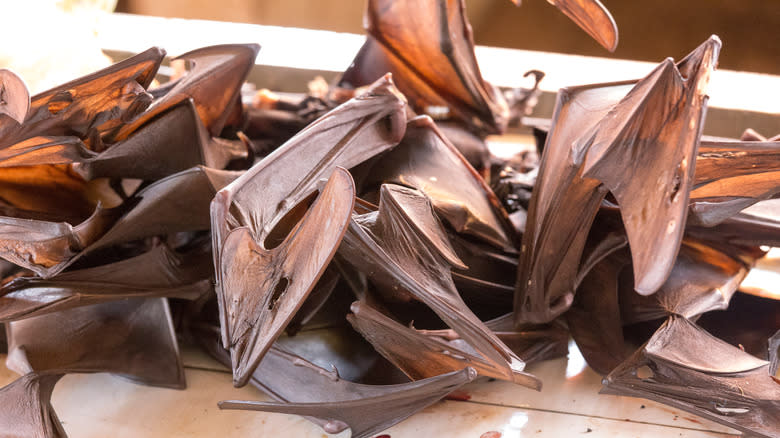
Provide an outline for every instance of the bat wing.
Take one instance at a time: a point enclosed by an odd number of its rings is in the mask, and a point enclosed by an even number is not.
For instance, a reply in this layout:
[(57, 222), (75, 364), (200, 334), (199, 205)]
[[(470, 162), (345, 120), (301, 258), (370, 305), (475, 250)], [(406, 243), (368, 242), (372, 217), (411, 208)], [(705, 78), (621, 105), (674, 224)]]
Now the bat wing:
[(780, 406), (780, 393), (777, 382), (769, 374), (769, 363), (758, 359), (743, 351), (714, 337), (685, 318), (677, 315), (670, 317), (656, 332), (650, 340), (606, 378), (603, 393), (647, 398), (706, 418), (755, 436), (773, 437), (780, 428), (780, 421), (776, 415)]
[(48, 279), (36, 277), (18, 277), (0, 287), (0, 321), (5, 322), (27, 318), (77, 307), (135, 297), (172, 297), (188, 299), (195, 299), (212, 290), (211, 281), (213, 266), (210, 251), (201, 247), (183, 253), (175, 252), (163, 243), (140, 255), (94, 267), (65, 272)]
[(113, 141), (123, 140), (150, 120), (185, 100), (191, 98), (203, 123), (211, 135), (215, 136), (219, 135), (235, 105), (240, 105), (240, 89), (253, 65), (260, 48), (257, 44), (232, 44), (205, 47), (194, 50), (178, 57), (190, 64), (190, 70), (174, 84), (141, 115), (119, 131)]
[(465, 6), (463, 0), (440, 0), (429, 2), (373, 0), (368, 2), (365, 19), (366, 29), (371, 37), (358, 55), (351, 68), (343, 75), (342, 82), (356, 87), (374, 80), (387, 71), (392, 72), (401, 90), (417, 113), (442, 110), (480, 131), (499, 133), (505, 129), (509, 113), (506, 101), (497, 91), (483, 80), (476, 61), (471, 28), (465, 16)]
[(721, 142), (701, 141), (697, 157), (694, 186), (691, 193), (689, 221), (694, 224), (706, 226), (714, 226), (759, 201), (775, 197), (780, 191), (780, 141), (763, 141)]
[(618, 44), (618, 28), (612, 16), (599, 0), (548, 0), (548, 2), (556, 7), (573, 21), (601, 45), (610, 52), (614, 52)]
[(372, 167), (363, 183), (366, 190), (378, 191), (379, 186), (384, 183), (400, 184), (416, 188), (430, 198), (438, 214), (458, 232), (470, 235), (502, 249), (512, 249), (514, 234), (507, 215), (496, 196), (466, 160), (444, 136), (429, 117), (423, 116), (408, 121), (404, 138), (394, 149), (386, 154)]
[[(665, 61), (621, 100), (607, 116), (590, 142), (583, 166), (585, 176), (601, 180), (618, 201), (631, 248), (635, 279), (635, 290), (644, 295), (653, 293), (664, 282), (670, 271), (683, 234), (690, 191), (692, 187), (697, 149), (702, 127), (707, 98), (705, 91), (710, 76), (716, 64), (721, 43), (716, 37), (712, 37), (676, 66), (669, 60)], [(648, 186), (647, 181), (657, 182)]]
[(233, 159), (246, 157), (247, 149), (226, 141), (218, 141), (213, 139), (202, 122), (192, 99), (185, 99), (153, 118), (149, 119), (129, 137), (112, 145), (109, 149), (79, 165), (79, 171), (89, 180), (100, 177), (123, 178), (134, 178), (148, 180), (157, 180), (196, 166), (203, 166), (221, 170)]
[(703, 313), (715, 310), (725, 310), (741, 282), (747, 275), (758, 254), (751, 255), (748, 251), (741, 251), (735, 246), (729, 253), (709, 245), (705, 242), (687, 237), (683, 242), (671, 273), (659, 290), (651, 296), (642, 296), (629, 289), (625, 289), (621, 295), (622, 320), (626, 324), (665, 318), (670, 314), (677, 314), (693, 320)]
[[(339, 250), (342, 259), (362, 272), (371, 273), (370, 280), (388, 295), (406, 294), (424, 303), (478, 352), (484, 356), (484, 361), (493, 367), (494, 373), (501, 372), (501, 378), (535, 387), (536, 382), (529, 383), (528, 376), (522, 372), (524, 363), (490, 331), (467, 307), (456, 290), (450, 274), (450, 266), (463, 266), (449, 243), (434, 214), (429, 200), (419, 191), (399, 186), (382, 185), (378, 215), (372, 213), (356, 217), (351, 224)], [(446, 370), (461, 369), (457, 367)]]
[(66, 438), (67, 436), (51, 404), (51, 397), (54, 387), (63, 374), (46, 374), (28, 373), (6, 386), (0, 389), (0, 404), (3, 408), (0, 417), (0, 435), (7, 436), (39, 436), (55, 438)]
[(32, 97), (30, 108), (24, 123), (15, 134), (5, 137), (2, 142), (3, 146), (16, 143), (22, 140), (39, 135), (50, 136), (75, 135), (89, 142), (88, 146), (93, 149), (95, 140), (110, 136), (116, 130), (146, 109), (153, 99), (146, 91), (166, 52), (156, 47), (146, 51), (104, 69), (49, 90)]
[(33, 166), (43, 164), (67, 164), (87, 161), (96, 156), (96, 153), (88, 149), (80, 138), (72, 136), (36, 136), (0, 149), (0, 167)]
[(278, 247), (268, 250), (257, 244), (252, 234), (247, 227), (236, 228), (229, 233), (222, 246), (219, 266), (222, 292), (226, 314), (227, 334), (234, 372), (234, 381), (237, 387), (246, 383), (268, 349), (292, 319), (309, 294), (334, 254), (345, 231), (354, 203), (354, 187), (351, 177), (346, 170), (337, 168), (320, 194), (294, 230)]
[(210, 226), (209, 211), (211, 201), (217, 192), (240, 176), (240, 172), (218, 170), (202, 167), (194, 167), (157, 181), (140, 191), (132, 198), (126, 211), (103, 235), (98, 236), (78, 257), (83, 257), (96, 250), (147, 237), (185, 231), (207, 230)]
[(581, 166), (581, 153), (574, 146), (584, 132), (591, 131), (608, 112), (634, 85), (630, 82), (566, 88), (559, 91), (551, 129), (547, 137), (536, 182), (531, 196), (525, 230), (522, 240), (514, 304), (516, 323), (547, 323), (569, 308), (573, 299), (582, 253), (585, 247), (587, 236), (606, 191), (598, 180), (583, 177)]
[(167, 300), (163, 298), (137, 298), (79, 307), (11, 322), (8, 326), (9, 350), (7, 365), (10, 369), (21, 372), (30, 371), (41, 373), (80, 373), (109, 372), (143, 384), (181, 389), (185, 387), (184, 374)]
[(630, 355), (626, 348), (621, 317), (619, 297), (621, 272), (630, 264), (626, 250), (612, 254), (600, 261), (584, 276), (577, 290), (577, 295), (571, 308), (565, 315), (573, 338), (588, 364), (600, 374), (606, 375)]
[[(211, 208), (213, 244), (217, 269), (217, 288), (223, 345), (232, 351), (235, 384), (244, 386), (264, 354), (304, 300), (330, 260), (340, 240), (354, 204), (354, 184), (350, 175), (338, 166), (352, 167), (397, 144), (405, 128), (404, 103), (399, 97), (389, 77), (383, 77), (363, 95), (351, 100), (320, 118), (217, 194)], [(322, 179), (332, 178), (327, 197), (322, 194), (315, 203), (317, 212), (308, 208)], [(296, 222), (308, 210), (312, 219), (306, 222), (306, 228), (296, 228)], [(241, 302), (252, 302), (240, 311), (231, 313), (232, 307)], [(250, 284), (241, 279), (247, 274), (253, 275), (257, 283)], [(285, 169), (285, 177), (279, 177), (278, 169)], [(260, 326), (270, 331), (260, 334)]]
[[(476, 379), (476, 371), (468, 368), (413, 382), (393, 385), (372, 385), (358, 384), (341, 379), (336, 372), (323, 369), (299, 357), (276, 348), (271, 348), (255, 374), (256, 383), (262, 389), (275, 395), (279, 402), (237, 401), (222, 401), (219, 405), (221, 409), (240, 409), (303, 415), (311, 418), (328, 433), (339, 433), (347, 428), (351, 429), (351, 436), (358, 438), (370, 437), (396, 424), (437, 401), (464, 384)], [(290, 391), (291, 388), (305, 388), (301, 390)]]
[(712, 37), (676, 65), (668, 59), (635, 85), (630, 82), (578, 87), (560, 92), (554, 117), (555, 123), (547, 138), (536, 187), (530, 202), (527, 226), (522, 245), (515, 299), (515, 322), (547, 322), (567, 309), (572, 301), (581, 257), (588, 231), (607, 190), (617, 199), (631, 249), (637, 291), (646, 295), (653, 293), (663, 284), (671, 269), (682, 238), (706, 100), (704, 89), (715, 64), (720, 46), (718, 37)]
[(347, 316), (352, 326), (368, 340), (379, 353), (414, 380), (424, 379), (448, 373), (468, 367), (472, 367), (480, 375), (511, 381), (537, 390), (541, 390), (541, 382), (535, 377), (520, 370), (513, 370), (508, 374), (504, 366), (498, 366), (486, 360), (477, 353), (469, 352), (443, 340), (439, 337), (425, 335), (411, 328), (406, 327), (363, 302), (355, 302), (351, 307), (352, 313)]

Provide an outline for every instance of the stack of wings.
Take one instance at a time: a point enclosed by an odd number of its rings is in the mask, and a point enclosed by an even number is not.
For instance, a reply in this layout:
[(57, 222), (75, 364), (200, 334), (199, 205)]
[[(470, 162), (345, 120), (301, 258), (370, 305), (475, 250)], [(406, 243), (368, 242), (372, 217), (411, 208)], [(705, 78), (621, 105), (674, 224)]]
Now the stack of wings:
[[(274, 401), (222, 401), (219, 407), (303, 415), (331, 434), (350, 429), (353, 437), (371, 437), (482, 375), (541, 391), (542, 381), (523, 370), (526, 364), (566, 354), (570, 335), (593, 368), (605, 376), (603, 392), (649, 398), (759, 436), (774, 436), (780, 428), (780, 381), (777, 374), (779, 293), (764, 289), (761, 297), (739, 292), (741, 282), (772, 246), (780, 246), (780, 142), (749, 131), (739, 140), (702, 138), (709, 82), (722, 44), (714, 36), (680, 60), (665, 59), (640, 79), (562, 88), (549, 129), (537, 129), (539, 144), (508, 159), (492, 155), (484, 140), (521, 118), (535, 89), (502, 91), (482, 79), (462, 0), (369, 0), (366, 15), (367, 40), (348, 70), (324, 93), (279, 96), (265, 91), (246, 104), (240, 92), (260, 47), (252, 44), (205, 47), (179, 56), (188, 66), (185, 74), (162, 85), (152, 85), (165, 53), (156, 47), (95, 73), (30, 98), (22, 78), (0, 69), (0, 314), (7, 336), (7, 366), (22, 376), (1, 390), (0, 435), (66, 436), (49, 399), (58, 380), (67, 373), (112, 373), (142, 384), (181, 389), (186, 385), (177, 339), (196, 343), (232, 370), (235, 386), (256, 385)], [(550, 1), (610, 51), (618, 44), (615, 23), (597, 0)], [(749, 330), (739, 322), (751, 314)]]

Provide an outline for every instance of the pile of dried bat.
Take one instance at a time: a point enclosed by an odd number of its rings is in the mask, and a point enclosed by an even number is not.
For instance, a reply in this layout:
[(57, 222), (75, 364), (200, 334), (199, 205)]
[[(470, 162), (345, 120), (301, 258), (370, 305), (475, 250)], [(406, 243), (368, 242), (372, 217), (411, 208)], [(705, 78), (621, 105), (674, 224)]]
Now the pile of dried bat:
[[(606, 375), (604, 392), (650, 398), (757, 435), (774, 437), (780, 428), (780, 387), (777, 373), (778, 333), (765, 360), (766, 340), (778, 330), (779, 301), (736, 293), (742, 280), (769, 246), (780, 246), (780, 142), (749, 132), (740, 141), (702, 139), (707, 83), (717, 63), (721, 42), (714, 36), (677, 63), (667, 58), (642, 79), (562, 89), (549, 129), (537, 129), (541, 159), (529, 149), (506, 161), (491, 155), (485, 136), (502, 133), (528, 110), (537, 88), (501, 91), (482, 80), (462, 0), (369, 0), (366, 16), (368, 38), (349, 69), (328, 90), (295, 97), (263, 91), (244, 105), (240, 90), (260, 48), (253, 44), (205, 47), (180, 56), (189, 65), (185, 75), (160, 86), (151, 85), (165, 53), (156, 47), (103, 70), (30, 98), (22, 79), (0, 69), (0, 320), (6, 324), (8, 367), (23, 376), (1, 390), (0, 435), (66, 436), (49, 401), (55, 384), (66, 373), (110, 372), (144, 384), (175, 388), (186, 386), (177, 340), (196, 343), (232, 370), (235, 386), (253, 384), (275, 401), (222, 401), (221, 408), (302, 414), (331, 434), (350, 428), (353, 437), (367, 437), (384, 430), (481, 375), (541, 390), (541, 381), (524, 371), (525, 364), (565, 354), (572, 335), (591, 367)], [(615, 23), (597, 0), (551, 1), (609, 50), (618, 44)], [(749, 331), (737, 321), (751, 314)]]

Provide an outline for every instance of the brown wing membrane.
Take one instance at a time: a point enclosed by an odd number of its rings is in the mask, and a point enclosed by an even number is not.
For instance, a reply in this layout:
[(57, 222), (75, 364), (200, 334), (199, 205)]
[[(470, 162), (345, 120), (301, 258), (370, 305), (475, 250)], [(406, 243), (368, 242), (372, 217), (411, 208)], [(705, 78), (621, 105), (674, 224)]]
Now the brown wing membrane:
[[(209, 228), (209, 205), (216, 192), (238, 176), (238, 172), (225, 171), (196, 167), (160, 180), (144, 189), (122, 206), (111, 209), (104, 209), (99, 206), (91, 216), (76, 226), (63, 222), (30, 220), (22, 218), (0, 218), (0, 256), (33, 271), (44, 278), (52, 277), (80, 259), (100, 249), (143, 238), (183, 231), (205, 230)], [(75, 185), (79, 184), (80, 178), (50, 165), (47, 170), (60, 171), (54, 175), (60, 178), (74, 178)], [(58, 191), (52, 191), (50, 195), (56, 195)], [(0, 179), (6, 174), (0, 172)]]
[[(536, 186), (531, 201), (526, 229), (523, 238), (515, 300), (516, 322), (546, 322), (565, 311), (571, 304), (585, 238), (601, 201), (609, 190), (617, 198), (631, 249), (637, 291), (646, 295), (658, 289), (669, 274), (682, 237), (695, 158), (706, 99), (704, 88), (715, 63), (720, 45), (717, 37), (712, 37), (676, 66), (667, 59), (649, 75), (632, 87), (630, 82), (580, 87), (561, 91), (554, 117), (554, 126), (548, 137)], [(647, 180), (659, 183), (647, 185)]]
[(77, 137), (71, 136), (39, 136), (30, 138), (4, 148), (0, 149), (0, 167), (32, 166), (43, 164), (67, 164), (86, 161), (98, 155), (87, 148), (83, 142)]
[(730, 253), (712, 247), (703, 241), (687, 238), (683, 242), (675, 264), (669, 277), (659, 290), (651, 296), (642, 296), (627, 288), (621, 296), (622, 317), (625, 324), (664, 318), (672, 313), (693, 319), (706, 312), (726, 309), (732, 296), (748, 273), (755, 259), (748, 252), (733, 248)]
[[(452, 266), (464, 267), (450, 245), (434, 214), (429, 200), (417, 190), (393, 185), (382, 185), (379, 212), (354, 217), (339, 251), (341, 258), (361, 272), (371, 273), (370, 279), (384, 295), (397, 299), (407, 299), (411, 297), (424, 303), (478, 352), (501, 378), (534, 387), (539, 383), (522, 372), (525, 364), (489, 330), (470, 310), (461, 299), (454, 285), (450, 272)], [(367, 332), (360, 330), (364, 335), (371, 336)], [(463, 366), (447, 370), (459, 369)]]
[(335, 252), (344, 233), (354, 204), (354, 187), (351, 177), (346, 170), (337, 168), (321, 193), (294, 231), (277, 247), (267, 250), (256, 242), (247, 227), (236, 228), (228, 234), (221, 248), (220, 268), (221, 290), (227, 315), (228, 337), (236, 385), (244, 385), (274, 340), (280, 335), (307, 297)]
[(416, 112), (425, 113), (443, 110), (453, 117), (482, 132), (501, 133), (506, 127), (509, 112), (507, 103), (497, 90), (483, 80), (476, 61), (471, 28), (465, 16), (465, 6), (463, 0), (439, 0), (426, 2), (377, 0), (369, 0), (364, 23), (370, 36), (353, 63), (352, 67), (346, 71), (341, 81), (342, 85), (356, 87), (369, 83), (388, 71), (393, 73), (398, 85)]
[(626, 344), (623, 331), (623, 325), (620, 316), (620, 274), (630, 263), (626, 250), (610, 255), (594, 266), (583, 279), (577, 290), (577, 295), (571, 308), (565, 315), (573, 338), (588, 364), (598, 373), (606, 375), (628, 357), (632, 351)]
[(757, 202), (777, 196), (780, 190), (780, 142), (763, 141), (721, 142), (703, 141), (700, 145), (696, 163), (695, 183), (691, 194), (690, 221), (694, 224), (709, 226), (716, 225)]
[(612, 16), (599, 0), (548, 0), (549, 3), (555, 6), (586, 32), (602, 46), (610, 52), (614, 52), (618, 44), (618, 28)]
[(191, 99), (185, 99), (158, 116), (150, 119), (130, 137), (113, 145), (107, 150), (96, 156), (82, 161), (78, 169), (88, 180), (100, 177), (123, 178), (135, 178), (147, 180), (156, 180), (198, 165), (222, 170), (232, 159), (245, 157), (247, 153), (246, 147), (224, 140), (212, 138), (203, 124)]
[[(707, 98), (705, 92), (710, 76), (716, 65), (721, 44), (719, 39), (713, 36), (684, 59), (676, 67), (669, 59), (635, 87), (607, 116), (592, 140), (583, 164), (585, 177), (601, 180), (618, 201), (631, 249), (635, 278), (635, 289), (646, 296), (658, 289), (668, 275), (683, 234), (689, 196), (693, 183), (695, 159), (703, 122)], [(619, 120), (624, 111), (632, 111), (632, 116), (626, 120)], [(620, 169), (632, 178), (620, 177), (616, 169)], [(648, 186), (647, 181), (656, 182)]]
[(101, 138), (107, 136), (140, 113), (151, 103), (152, 97), (146, 92), (166, 52), (156, 47), (146, 51), (99, 71), (34, 96), (24, 123), (17, 131), (0, 141), (0, 145), (7, 146), (28, 138), (41, 135), (52, 136), (75, 135), (83, 139)]
[(512, 227), (508, 222), (508, 217), (494, 193), (465, 159), (444, 136), (429, 117), (421, 116), (407, 122), (406, 133), (401, 143), (372, 166), (362, 185), (375, 192), (382, 183), (400, 184), (416, 188), (430, 198), (438, 214), (457, 231), (477, 238), (500, 248), (514, 248)]
[(0, 389), (0, 405), (4, 406), (0, 413), (0, 435), (11, 437), (31, 437), (66, 438), (67, 436), (51, 404), (51, 397), (54, 387), (63, 374), (46, 374), (28, 373), (6, 386)]
[(252, 378), (252, 383), (275, 398), (279, 402), (239, 401), (223, 401), (219, 403), (220, 409), (241, 409), (304, 415), (322, 427), (325, 432), (333, 434), (350, 428), (352, 437), (359, 438), (370, 437), (396, 424), (437, 401), (464, 384), (474, 380), (477, 373), (472, 369), (465, 369), (414, 382), (392, 385), (370, 385), (354, 383), (341, 379), (336, 370), (328, 371), (311, 363), (300, 357), (277, 348), (271, 348)]
[(712, 336), (683, 317), (671, 316), (658, 330), (648, 342), (606, 378), (603, 393), (647, 398), (703, 417), (734, 428), (752, 436), (775, 437), (780, 427), (780, 384), (769, 375), (769, 363), (758, 359), (739, 349)]
[(118, 209), (106, 209), (98, 208), (95, 213), (77, 226), (73, 226), (66, 222), (58, 222), (9, 217), (0, 217), (0, 257), (30, 270), (43, 277), (52, 275), (64, 269), (78, 252), (94, 242), (107, 230), (120, 214)]
[(123, 140), (150, 120), (187, 99), (191, 98), (203, 123), (208, 129), (211, 135), (219, 135), (234, 105), (240, 105), (240, 89), (254, 63), (260, 48), (257, 44), (230, 44), (205, 47), (191, 51), (176, 58), (187, 61), (190, 65), (190, 71), (169, 89), (165, 95), (153, 103), (151, 107), (131, 124), (124, 127), (116, 136), (114, 140)]
[(12, 322), (8, 326), (9, 351), (6, 366), (18, 372), (57, 373), (77, 373), (110, 372), (143, 384), (181, 389), (185, 387), (184, 374), (166, 298), (141, 299), (122, 300), (71, 309)]
[(116, 220), (108, 230), (77, 256), (82, 257), (97, 250), (143, 238), (178, 232), (208, 230), (210, 225), (209, 218), (209, 210), (211, 201), (217, 192), (240, 176), (241, 172), (212, 169), (198, 166), (175, 174), (155, 182), (139, 192), (129, 200), (129, 210)]
[(160, 245), (141, 255), (96, 267), (66, 272), (47, 279), (25, 276), (18, 277), (0, 287), (0, 321), (4, 322), (32, 317), (82, 306), (134, 297), (170, 297), (195, 299), (212, 290), (211, 279), (213, 269), (210, 251), (200, 248), (183, 253), (175, 252), (165, 245)]
[(355, 329), (363, 335), (374, 347), (377, 351), (411, 378), (416, 380), (434, 377), (467, 367), (472, 367), (479, 375), (508, 380), (541, 391), (542, 382), (530, 374), (515, 370), (509, 377), (506, 370), (473, 353), (469, 345), (463, 349), (436, 336), (429, 336), (403, 325), (363, 302), (358, 301), (351, 305), (352, 314), (346, 316)]
[(632, 87), (631, 83), (586, 86), (560, 90), (553, 119), (553, 127), (548, 135), (528, 211), (528, 219), (522, 241), (515, 298), (515, 316), (518, 322), (548, 322), (566, 310), (571, 304), (581, 255), (585, 245), (588, 231), (606, 191), (596, 180), (583, 178), (579, 153), (574, 146), (583, 132), (595, 126)]
[[(384, 77), (366, 92), (330, 112), (310, 125), (230, 185), (216, 195), (211, 208), (212, 230), (223, 345), (232, 351), (235, 385), (244, 385), (269, 347), (306, 297), (328, 263), (340, 240), (354, 204), (354, 186), (350, 175), (338, 166), (352, 167), (395, 145), (402, 138), (405, 127), (404, 105), (388, 76)], [(333, 178), (326, 198), (323, 193), (315, 203), (320, 205), (318, 213), (309, 210), (312, 217), (322, 217), (322, 222), (309, 221), (305, 229), (292, 230), (293, 238), (284, 239), (288, 232), (303, 214), (317, 191), (320, 178)], [(254, 302), (239, 313), (231, 313), (234, 306), (247, 300)], [(260, 336), (259, 320), (274, 327), (273, 331)], [(258, 283), (247, 283), (241, 279), (244, 272), (254, 276)], [(278, 169), (285, 169), (285, 176), (279, 176)], [(337, 209), (330, 213), (326, 210), (329, 205)], [(303, 241), (310, 242), (311, 247), (302, 246)], [(281, 270), (267, 271), (275, 267)], [(331, 213), (332, 219), (325, 219)]]

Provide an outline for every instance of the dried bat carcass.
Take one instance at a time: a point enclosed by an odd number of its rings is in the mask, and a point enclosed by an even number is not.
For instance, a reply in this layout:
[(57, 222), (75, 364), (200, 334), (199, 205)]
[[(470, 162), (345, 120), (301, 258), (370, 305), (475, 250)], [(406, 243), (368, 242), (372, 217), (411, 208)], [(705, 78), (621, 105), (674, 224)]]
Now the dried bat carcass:
[(128, 125), (122, 128), (112, 140), (117, 141), (123, 140), (143, 126), (150, 120), (167, 111), (174, 106), (188, 99), (192, 99), (201, 120), (212, 136), (219, 136), (234, 108), (240, 109), (240, 89), (253, 65), (260, 48), (257, 44), (227, 44), (200, 48), (176, 57), (191, 64), (191, 69), (186, 75), (162, 90), (164, 94), (153, 102), (149, 109)]
[[(209, 228), (209, 205), (215, 193), (238, 176), (238, 172), (225, 171), (196, 167), (158, 181), (142, 190), (122, 205), (111, 209), (104, 209), (99, 205), (91, 216), (76, 226), (61, 220), (31, 220), (24, 218), (0, 217), (0, 256), (30, 270), (45, 278), (54, 276), (78, 260), (100, 249), (142, 238), (182, 231), (205, 230)], [(58, 189), (47, 192), (49, 196), (61, 195), (66, 182), (85, 191), (88, 186), (77, 175), (55, 166), (39, 168), (18, 168), (27, 183), (28, 174), (39, 175), (36, 171), (49, 170), (42, 175), (47, 178), (36, 183), (51, 185)], [(14, 172), (7, 169), (0, 174), (0, 179), (14, 177)], [(19, 194), (21, 201), (28, 199)], [(29, 204), (19, 204), (25, 208)]]
[(199, 247), (185, 252), (174, 251), (165, 244), (161, 244), (142, 254), (115, 262), (88, 268), (68, 271), (47, 279), (36, 276), (18, 276), (0, 287), (0, 321), (6, 322), (64, 310), (71, 308), (134, 297), (167, 297), (195, 299), (212, 290), (211, 278), (213, 274), (212, 258), (208, 248)]
[(303, 415), (319, 425), (327, 433), (338, 433), (349, 428), (353, 438), (370, 437), (400, 422), (476, 378), (477, 374), (473, 369), (468, 368), (413, 382), (391, 385), (369, 385), (350, 382), (342, 379), (335, 368), (328, 371), (300, 357), (273, 346), (268, 352), (253, 376), (251, 383), (273, 397), (278, 402), (242, 401), (223, 401), (218, 404), (221, 409), (240, 409)]
[(572, 334), (588, 364), (598, 372), (605, 375), (609, 373), (630, 355), (636, 345), (630, 345), (624, 337), (624, 327), (633, 324), (667, 318), (671, 314), (680, 315), (693, 320), (706, 312), (726, 308), (734, 294), (760, 252), (729, 246), (715, 247), (704, 241), (686, 237), (682, 243), (681, 248), (669, 277), (657, 292), (649, 296), (638, 295), (633, 287), (630, 265), (630, 257), (626, 250), (613, 253), (595, 265), (583, 279), (577, 290), (576, 300), (566, 315)]
[[(489, 330), (470, 310), (462, 300), (455, 287), (450, 272), (452, 266), (465, 268), (457, 257), (435, 215), (430, 201), (419, 191), (396, 185), (386, 184), (380, 187), (380, 203), (378, 211), (354, 216), (350, 224), (339, 251), (341, 258), (361, 272), (370, 273), (369, 280), (376, 286), (383, 297), (396, 300), (409, 300), (413, 298), (427, 305), (477, 352), (494, 376), (538, 389), (539, 381), (523, 372), (524, 363)], [(369, 339), (373, 336), (370, 330), (359, 330)], [(431, 369), (423, 377), (440, 374)], [(378, 349), (393, 348), (372, 342)], [(446, 372), (464, 367), (458, 366), (454, 368), (448, 368)], [(404, 343), (402, 348), (409, 348), (410, 343)], [(482, 368), (475, 367), (482, 374)]]
[(763, 255), (763, 251), (730, 247), (718, 248), (711, 246), (706, 242), (686, 237), (682, 243), (677, 259), (668, 279), (656, 293), (650, 296), (642, 296), (626, 288), (620, 296), (623, 323), (627, 324), (664, 318), (673, 313), (693, 320), (708, 311), (726, 309), (732, 296), (748, 273), (757, 258)]
[[(535, 189), (531, 199), (526, 230), (523, 238), (515, 299), (516, 323), (549, 321), (569, 308), (573, 299), (579, 264), (586, 238), (596, 213), (607, 192), (612, 192), (619, 205), (632, 253), (636, 290), (643, 294), (651, 294), (662, 285), (670, 271), (681, 241), (687, 212), (689, 191), (692, 186), (694, 164), (706, 102), (705, 87), (718, 56), (720, 41), (713, 36), (677, 65), (668, 59), (641, 81), (586, 86), (560, 90), (554, 118), (554, 126), (548, 137)], [(659, 182), (648, 186), (647, 181)]]
[(246, 157), (247, 147), (239, 143), (211, 136), (202, 122), (192, 99), (185, 99), (148, 121), (130, 136), (124, 140), (111, 145), (107, 150), (93, 157), (73, 162), (80, 162), (76, 169), (89, 180), (100, 177), (121, 178), (134, 178), (148, 180), (157, 180), (196, 166), (203, 166), (216, 169), (223, 169), (231, 160)]
[(182, 389), (185, 387), (184, 374), (166, 298), (135, 298), (79, 307), (11, 322), (8, 326), (9, 351), (6, 363), (10, 369), (25, 374), (30, 372), (59, 374), (107, 372), (125, 377), (141, 384)]
[(513, 381), (536, 390), (541, 390), (541, 381), (529, 374), (514, 370), (508, 378), (506, 368), (492, 363), (462, 340), (448, 341), (442, 337), (428, 334), (403, 325), (364, 302), (358, 301), (351, 306), (352, 313), (346, 317), (356, 330), (362, 334), (373, 346), (376, 350), (413, 380), (426, 379), (471, 366), (479, 375)]
[[(246, 383), (265, 353), (299, 308), (333, 256), (349, 220), (354, 203), (355, 191), (351, 176), (341, 167), (350, 168), (398, 143), (405, 129), (404, 105), (388, 75), (375, 84), (366, 92), (321, 117), (216, 195), (211, 208), (213, 242), (223, 346), (231, 351), (235, 384), (240, 386)], [(321, 178), (330, 179), (309, 209)], [(283, 168), (286, 175), (280, 176), (278, 170)], [(302, 217), (300, 224), (294, 225)]]
[(505, 130), (509, 114), (507, 103), (499, 91), (483, 80), (475, 57), (471, 27), (466, 20), (464, 0), (439, 0), (424, 2), (408, 1), (368, 0), (365, 21), (369, 36), (350, 67), (341, 78), (340, 87), (356, 88), (368, 84), (387, 72), (392, 73), (401, 92), (405, 95), (413, 109), (420, 114), (443, 115), (460, 121), (478, 133), (500, 133)]
[(466, 160), (443, 135), (428, 116), (421, 116), (408, 121), (405, 136), (396, 148), (381, 157), (371, 168), (363, 182), (363, 190), (376, 193), (382, 183), (402, 184), (420, 190), (430, 199), (437, 213), (457, 232), (467, 234), (502, 249), (514, 249), (513, 230), (497, 197)]
[(712, 336), (682, 316), (672, 315), (658, 330), (649, 341), (605, 379), (603, 393), (647, 398), (703, 417), (739, 430), (746, 434), (765, 437), (776, 437), (780, 426), (780, 383), (769, 374), (769, 363), (753, 356)]
[(10, 146), (20, 141), (39, 136), (76, 136), (88, 143), (90, 149), (99, 148), (103, 138), (111, 136), (121, 127), (147, 108), (152, 101), (152, 97), (146, 90), (153, 79), (166, 52), (158, 48), (152, 48), (146, 51), (94, 73), (65, 84), (32, 97), (30, 107), (23, 122), (18, 129), (5, 133), (0, 140), (0, 147)]

